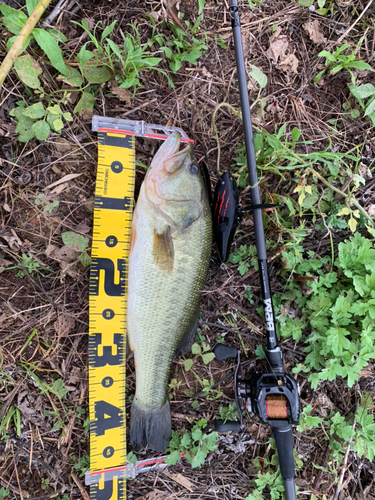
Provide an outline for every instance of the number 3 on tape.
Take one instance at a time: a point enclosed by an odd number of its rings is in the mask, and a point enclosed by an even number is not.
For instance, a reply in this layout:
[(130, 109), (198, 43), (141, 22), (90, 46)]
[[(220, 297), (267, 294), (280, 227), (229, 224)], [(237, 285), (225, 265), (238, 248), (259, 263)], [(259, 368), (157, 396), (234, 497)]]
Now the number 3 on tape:
[(123, 475), (115, 473), (116, 468), (126, 465), (126, 421), (125, 398), (126, 368), (127, 277), (127, 270), (131, 227), (135, 172), (134, 136), (124, 133), (109, 132), (98, 127), (98, 164), (95, 199), (93, 237), (89, 300), (90, 311), (89, 334), (90, 456), (90, 471), (95, 480), (91, 482), (90, 496), (91, 500), (124, 500), (126, 496), (126, 481)]

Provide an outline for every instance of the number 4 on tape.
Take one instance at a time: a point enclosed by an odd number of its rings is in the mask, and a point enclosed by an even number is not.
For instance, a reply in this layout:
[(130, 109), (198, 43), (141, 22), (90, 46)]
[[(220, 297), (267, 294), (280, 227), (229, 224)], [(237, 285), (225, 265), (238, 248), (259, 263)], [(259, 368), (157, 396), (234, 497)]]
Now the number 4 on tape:
[(99, 123), (98, 132), (98, 164), (95, 199), (91, 273), (89, 298), (90, 314), (89, 343), (89, 385), (90, 407), (90, 464), (91, 478), (90, 499), (95, 500), (124, 500), (126, 496), (126, 481), (123, 472), (116, 473), (116, 468), (126, 464), (126, 412), (125, 407), (126, 353), (127, 271), (132, 215), (135, 169), (134, 135), (126, 132), (109, 131)]

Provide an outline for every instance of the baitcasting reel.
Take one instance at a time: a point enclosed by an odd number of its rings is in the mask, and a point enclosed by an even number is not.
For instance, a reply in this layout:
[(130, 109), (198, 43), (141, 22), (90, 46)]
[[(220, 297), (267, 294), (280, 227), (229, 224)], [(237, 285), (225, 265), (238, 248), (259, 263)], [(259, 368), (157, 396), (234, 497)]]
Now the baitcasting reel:
[(242, 412), (244, 408), (258, 416), (261, 422), (272, 426), (280, 464), (280, 469), (284, 482), (287, 498), (295, 498), (294, 487), (294, 480), (295, 472), (294, 468), (292, 424), (298, 424), (300, 410), (299, 403), (299, 391), (297, 383), (292, 376), (283, 372), (265, 373), (257, 372), (248, 380), (242, 379), (242, 370), (240, 360), (240, 351), (235, 347), (218, 344), (213, 351), (217, 360), (221, 361), (232, 358), (237, 358), (237, 364), (234, 375), (234, 384), (235, 400), (239, 415), (239, 421), (224, 421), (219, 419), (214, 422), (215, 431), (222, 432), (239, 431), (243, 429), (243, 421)]

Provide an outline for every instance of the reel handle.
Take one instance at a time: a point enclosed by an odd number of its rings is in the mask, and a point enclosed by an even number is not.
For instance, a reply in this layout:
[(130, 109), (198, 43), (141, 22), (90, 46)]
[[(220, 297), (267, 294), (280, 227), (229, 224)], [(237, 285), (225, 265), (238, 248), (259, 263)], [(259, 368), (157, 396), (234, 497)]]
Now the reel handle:
[(217, 344), (213, 350), (215, 357), (218, 361), (221, 361), (232, 358), (237, 358), (238, 354), (238, 351), (236, 347), (226, 346), (228, 345), (222, 344)]
[(218, 432), (230, 432), (235, 431), (233, 432), (239, 431), (241, 430), (241, 426), (240, 422), (234, 421), (226, 421), (224, 424), (224, 420), (218, 419), (214, 422), (214, 430)]

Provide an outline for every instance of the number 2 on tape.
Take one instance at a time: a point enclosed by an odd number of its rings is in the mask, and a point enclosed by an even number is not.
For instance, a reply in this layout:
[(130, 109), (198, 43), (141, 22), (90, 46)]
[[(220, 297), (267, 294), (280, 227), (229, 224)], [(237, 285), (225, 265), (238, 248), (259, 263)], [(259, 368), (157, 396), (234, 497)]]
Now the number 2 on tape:
[(91, 500), (124, 500), (126, 496), (126, 482), (123, 476), (114, 474), (113, 469), (126, 464), (126, 416), (125, 403), (126, 357), (127, 281), (127, 270), (130, 240), (135, 174), (134, 136), (118, 133), (108, 133), (99, 129), (98, 166), (94, 210), (94, 220), (89, 299), (90, 312), (89, 331), (89, 376), (90, 418), (90, 471), (96, 478), (91, 485), (90, 496)]

